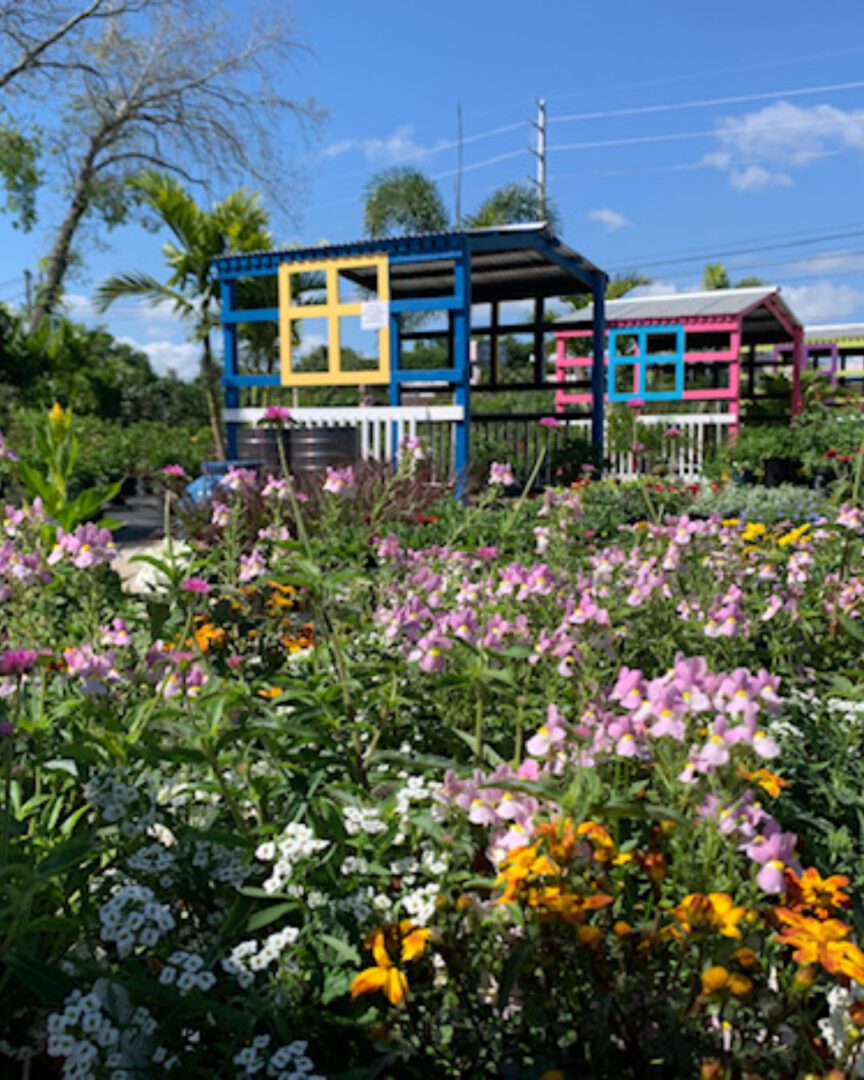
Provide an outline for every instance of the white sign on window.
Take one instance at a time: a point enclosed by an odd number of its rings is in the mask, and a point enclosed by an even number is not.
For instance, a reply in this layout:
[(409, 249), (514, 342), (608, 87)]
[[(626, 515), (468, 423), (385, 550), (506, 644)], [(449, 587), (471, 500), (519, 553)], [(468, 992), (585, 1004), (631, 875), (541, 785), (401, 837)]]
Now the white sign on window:
[(389, 316), (389, 304), (385, 301), (369, 301), (361, 303), (361, 330), (380, 330), (387, 328)]

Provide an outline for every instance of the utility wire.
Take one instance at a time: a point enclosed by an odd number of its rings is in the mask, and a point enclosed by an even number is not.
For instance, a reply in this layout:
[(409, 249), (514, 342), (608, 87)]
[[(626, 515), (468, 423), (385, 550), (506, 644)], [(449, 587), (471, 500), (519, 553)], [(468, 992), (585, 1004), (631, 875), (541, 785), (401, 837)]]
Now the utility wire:
[(699, 99), (670, 103), (550, 117), (549, 123), (598, 120), (619, 117), (643, 115), (681, 110), (723, 106), (771, 99), (781, 97), (785, 98), (810, 95), (818, 93), (839, 92), (864, 88), (864, 79), (859, 81), (821, 85), (707, 99)]

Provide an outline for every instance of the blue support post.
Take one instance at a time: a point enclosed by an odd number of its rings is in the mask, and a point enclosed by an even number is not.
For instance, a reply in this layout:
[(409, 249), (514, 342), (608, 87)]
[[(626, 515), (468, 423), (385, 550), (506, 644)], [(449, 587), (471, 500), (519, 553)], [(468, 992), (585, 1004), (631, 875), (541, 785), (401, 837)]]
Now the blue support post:
[[(390, 320), (390, 377), (388, 403), (392, 407), (399, 407), (401, 403), (401, 385), (399, 377), (401, 354), (400, 317), (391, 307)], [(398, 442), (398, 424), (394, 421), (390, 427), (392, 450), (391, 464), (394, 471), (398, 466), (399, 453)]]
[(591, 442), (594, 453), (596, 466), (602, 468), (604, 457), (605, 391), (604, 369), (606, 324), (605, 315), (605, 303), (606, 281), (605, 275), (598, 273), (592, 282), (593, 320), (592, 375), (591, 379), (592, 393)]
[[(238, 375), (237, 323), (229, 321), (236, 307), (236, 281), (232, 279), (222, 279), (220, 283), (223, 321), (223, 383), (225, 409), (239, 408), (240, 399), (239, 390), (233, 381)], [(226, 425), (226, 446), (228, 459), (237, 459), (237, 424), (229, 421)]]
[(453, 316), (453, 365), (459, 376), (454, 389), (454, 402), (463, 408), (463, 420), (456, 422), (454, 453), (454, 464), (457, 500), (463, 498), (467, 485), (470, 461), (470, 424), (471, 420), (470, 399), (470, 345), (471, 301), (470, 254), (466, 246), (460, 259), (454, 263), (454, 295), (460, 300), (460, 306)]

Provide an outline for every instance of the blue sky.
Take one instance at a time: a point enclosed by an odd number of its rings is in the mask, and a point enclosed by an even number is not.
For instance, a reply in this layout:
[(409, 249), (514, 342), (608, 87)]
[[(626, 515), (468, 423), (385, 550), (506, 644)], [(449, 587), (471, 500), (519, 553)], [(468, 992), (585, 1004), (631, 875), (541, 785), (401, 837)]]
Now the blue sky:
[[(562, 235), (572, 246), (609, 271), (636, 266), (656, 279), (655, 291), (683, 290), (696, 285), (707, 258), (722, 258), (734, 275), (757, 274), (781, 285), (793, 308), (809, 323), (864, 319), (864, 207), (860, 207), (864, 161), (864, 5), (858, 0), (813, 4), (811, 0), (729, 0), (720, 6), (672, 0), (589, 3), (578, 0), (438, 0), (434, 3), (378, 0), (363, 6), (346, 0), (296, 0), (297, 36), (313, 50), (284, 72), (282, 90), (300, 97), (312, 94), (330, 115), (316, 140), (304, 147), (285, 129), (285, 145), (297, 145), (296, 222), (276, 219), (273, 232), (287, 243), (353, 239), (361, 235), (362, 187), (372, 174), (392, 164), (416, 164), (436, 177), (453, 208), (457, 103), (462, 105), (465, 139), (462, 202), (469, 210), (498, 185), (531, 175), (535, 163), (528, 151), (536, 98), (545, 97), (549, 119), (549, 188), (564, 220)], [(90, 320), (89, 297), (103, 275), (134, 266), (160, 273), (160, 237), (133, 227), (104, 235), (85, 251), (86, 265), (69, 287), (69, 309)], [(193, 371), (196, 353), (168, 311), (146, 311), (130, 301), (105, 319), (112, 331), (146, 348), (157, 367)], [(38, 229), (26, 237), (0, 224), (0, 299), (16, 303), (23, 293), (23, 270), (45, 250), (60, 207), (55, 197), (45, 194)], [(724, 251), (753, 247), (769, 249), (735, 256)], [(247, 4), (232, 0), (233, 11), (242, 21)]]

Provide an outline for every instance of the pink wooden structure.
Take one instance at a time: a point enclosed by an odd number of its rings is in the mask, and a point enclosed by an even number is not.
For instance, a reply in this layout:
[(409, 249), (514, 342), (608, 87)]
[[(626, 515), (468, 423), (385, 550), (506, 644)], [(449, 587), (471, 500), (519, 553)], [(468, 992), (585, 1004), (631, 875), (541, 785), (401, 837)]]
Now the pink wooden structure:
[[(732, 432), (738, 429), (742, 400), (758, 397), (757, 370), (791, 360), (792, 390), (790, 406), (793, 415), (801, 409), (801, 372), (804, 361), (804, 329), (780, 296), (778, 288), (758, 287), (607, 301), (606, 397), (610, 401), (703, 401), (725, 406), (732, 421)], [(590, 376), (592, 357), (572, 355), (572, 342), (591, 338), (590, 312), (585, 311), (585, 326), (572, 326), (583, 314), (556, 333), (556, 413), (567, 413), (570, 406), (589, 404), (591, 391), (578, 385)], [(675, 372), (674, 386), (652, 391), (648, 377), (652, 368)], [(622, 390), (618, 376), (632, 366), (632, 386)], [(769, 361), (756, 349), (770, 344), (778, 347)], [(618, 349), (621, 340), (627, 344), (623, 352)], [(669, 341), (676, 340), (677, 346), (670, 349)]]

